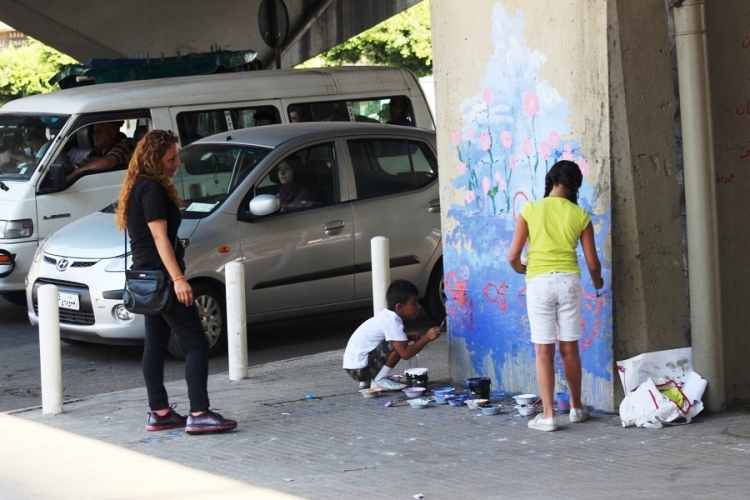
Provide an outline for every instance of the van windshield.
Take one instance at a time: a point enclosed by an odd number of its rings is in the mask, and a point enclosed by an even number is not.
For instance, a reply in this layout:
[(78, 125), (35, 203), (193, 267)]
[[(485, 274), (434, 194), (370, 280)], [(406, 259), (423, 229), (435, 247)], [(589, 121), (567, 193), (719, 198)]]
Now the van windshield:
[(28, 181), (51, 144), (68, 119), (69, 115), (18, 114), (2, 113), (0, 117), (0, 179), (11, 180)]
[(195, 144), (187, 147), (179, 153), (182, 164), (173, 180), (182, 198), (184, 208), (183, 217), (190, 219), (203, 218), (218, 209), (221, 205), (237, 187), (271, 150), (266, 148), (218, 144)]

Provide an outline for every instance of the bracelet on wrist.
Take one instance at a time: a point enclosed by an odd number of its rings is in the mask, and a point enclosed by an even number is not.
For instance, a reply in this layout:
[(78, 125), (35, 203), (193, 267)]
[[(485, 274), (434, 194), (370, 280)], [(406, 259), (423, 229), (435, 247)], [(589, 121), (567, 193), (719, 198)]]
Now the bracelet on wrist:
[(184, 279), (184, 275), (182, 275), (172, 278), (172, 282), (176, 282), (177, 281), (182, 280)]

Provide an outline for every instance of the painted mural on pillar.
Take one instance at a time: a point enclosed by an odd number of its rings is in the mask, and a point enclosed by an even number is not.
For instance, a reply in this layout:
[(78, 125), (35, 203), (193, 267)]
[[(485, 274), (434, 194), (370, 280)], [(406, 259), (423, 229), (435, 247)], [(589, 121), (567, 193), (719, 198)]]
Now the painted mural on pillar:
[[(511, 18), (500, 4), (493, 7), (492, 28), (494, 51), (481, 78), (478, 93), (461, 103), (462, 122), (452, 131), (451, 142), (456, 162), (448, 176), (454, 193), (447, 217), (453, 228), (446, 236), (444, 250), (445, 284), (451, 335), (452, 363), (464, 377), (479, 375), (492, 377), (494, 388), (512, 393), (536, 391), (533, 351), (526, 314), (524, 277), (515, 273), (507, 262), (507, 255), (518, 214), (524, 202), (543, 198), (545, 174), (557, 160), (564, 159), (577, 161), (585, 177), (578, 203), (590, 213), (595, 229), (597, 250), (603, 261), (604, 290), (609, 290), (610, 266), (601, 250), (610, 233), (610, 207), (600, 207), (591, 180), (590, 163), (597, 168), (597, 161), (588, 159), (571, 133), (568, 121), (571, 113), (565, 98), (550, 82), (541, 80), (540, 70), (546, 59), (545, 54), (527, 47), (524, 37), (524, 18), (520, 10)], [(591, 284), (579, 244), (579, 263), (583, 271), (583, 313), (581, 347), (584, 372), (584, 402), (601, 410), (612, 410), (612, 350), (611, 291), (598, 296)], [(562, 378), (562, 367), (558, 356), (555, 369)]]

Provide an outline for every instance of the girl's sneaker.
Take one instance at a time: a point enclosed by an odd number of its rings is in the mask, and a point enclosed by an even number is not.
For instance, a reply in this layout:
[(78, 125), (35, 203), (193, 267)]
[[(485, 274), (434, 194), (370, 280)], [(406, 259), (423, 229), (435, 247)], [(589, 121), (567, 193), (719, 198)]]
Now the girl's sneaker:
[(590, 412), (586, 409), (571, 408), (569, 416), (571, 423), (578, 423), (583, 422), (590, 417)]
[(546, 419), (542, 419), (542, 414), (538, 414), (538, 415), (528, 422), (528, 428), (534, 430), (544, 431), (549, 432), (559, 430), (555, 420), (554, 416)]
[(387, 391), (398, 391), (406, 388), (406, 384), (395, 382), (386, 377), (376, 380), (372, 381), (371, 387), (379, 387)]

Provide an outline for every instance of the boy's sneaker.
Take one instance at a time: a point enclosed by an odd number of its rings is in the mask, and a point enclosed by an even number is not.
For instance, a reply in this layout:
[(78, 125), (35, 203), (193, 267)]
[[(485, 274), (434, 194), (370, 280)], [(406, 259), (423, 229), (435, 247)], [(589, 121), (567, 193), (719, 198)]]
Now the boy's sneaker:
[(146, 431), (159, 431), (177, 428), (183, 428), (186, 426), (187, 418), (174, 411), (175, 404), (171, 405), (168, 413), (163, 416), (159, 416), (156, 412), (152, 411), (148, 412)]
[(590, 417), (590, 412), (586, 409), (571, 408), (569, 416), (571, 423), (578, 423), (583, 422)]
[(554, 416), (546, 419), (542, 418), (542, 414), (538, 414), (538, 415), (528, 422), (528, 428), (534, 430), (544, 431), (549, 432), (559, 430), (555, 420)]
[(359, 389), (365, 389), (369, 387), (370, 387), (370, 382), (365, 381), (361, 381), (360, 383), (359, 381)]
[(386, 391), (398, 391), (403, 389), (407, 387), (406, 384), (399, 383), (392, 380), (386, 377), (384, 377), (373, 381), (372, 380), (371, 387), (377, 387), (381, 388)]
[(237, 422), (233, 420), (223, 418), (221, 415), (210, 410), (207, 410), (199, 416), (188, 415), (185, 431), (188, 434), (198, 434), (220, 432), (228, 431), (237, 427)]

